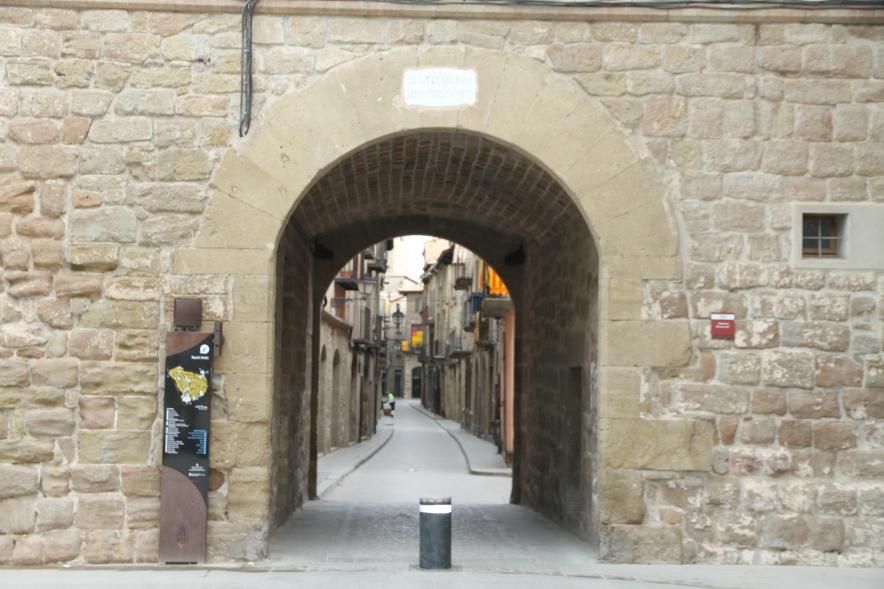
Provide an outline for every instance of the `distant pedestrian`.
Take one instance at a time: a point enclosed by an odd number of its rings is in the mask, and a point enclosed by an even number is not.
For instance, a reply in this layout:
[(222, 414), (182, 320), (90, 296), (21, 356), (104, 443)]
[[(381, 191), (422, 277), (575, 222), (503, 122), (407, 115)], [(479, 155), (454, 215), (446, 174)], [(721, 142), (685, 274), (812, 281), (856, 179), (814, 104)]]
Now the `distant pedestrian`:
[(388, 404), (390, 408), (391, 412), (391, 417), (394, 416), (395, 412), (395, 398), (392, 392), (388, 393)]

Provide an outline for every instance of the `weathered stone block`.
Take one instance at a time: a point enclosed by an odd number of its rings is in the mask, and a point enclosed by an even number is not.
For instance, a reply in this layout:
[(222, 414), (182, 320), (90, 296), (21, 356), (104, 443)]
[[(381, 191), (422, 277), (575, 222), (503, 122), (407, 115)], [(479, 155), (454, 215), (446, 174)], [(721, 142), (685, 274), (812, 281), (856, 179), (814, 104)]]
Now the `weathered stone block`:
[(120, 250), (120, 245), (111, 243), (96, 243), (92, 244), (72, 244), (67, 248), (66, 257), (68, 262), (73, 270), (101, 272), (114, 270), (117, 266)]
[(611, 562), (626, 563), (681, 563), (683, 559), (681, 529), (673, 526), (661, 527), (656, 527), (632, 525), (614, 525), (609, 527), (610, 533), (608, 543), (603, 549), (603, 558)]
[(66, 117), (63, 122), (62, 133), (62, 142), (68, 145), (80, 145), (84, 143), (88, 134), (92, 120), (86, 117)]
[(746, 417), (740, 427), (740, 438), (742, 442), (746, 444), (767, 445), (772, 443), (776, 439), (777, 425), (775, 419), (771, 417)]
[(73, 502), (71, 498), (42, 498), (37, 501), (36, 505), (37, 513), (36, 526), (38, 531), (58, 529), (64, 529), (70, 527), (73, 522)]
[(79, 556), (82, 543), (82, 534), (79, 530), (73, 529), (67, 529), (63, 530), (54, 530), (44, 534), (44, 561), (48, 564), (72, 561)]
[(855, 425), (848, 422), (822, 422), (814, 424), (814, 447), (823, 450), (842, 450), (856, 447), (857, 443), (857, 434)]
[(743, 547), (754, 547), (757, 541), (758, 533), (758, 523), (756, 518), (747, 514), (739, 514), (733, 513), (724, 515), (715, 522), (715, 529), (717, 538), (721, 543)]
[(123, 301), (98, 301), (91, 304), (87, 310), (80, 316), (80, 327), (119, 329), (149, 329), (156, 328), (159, 320), (159, 309), (155, 303), (147, 303)]
[(130, 362), (148, 362), (157, 360), (158, 348), (158, 339), (155, 331), (134, 331), (129, 330), (117, 332), (115, 336), (115, 351), (117, 361)]
[(843, 45), (821, 44), (806, 46), (803, 51), (803, 70), (810, 74), (826, 77), (868, 77), (872, 71), (873, 57), (872, 51), (868, 46), (851, 47)]
[[(97, 120), (91, 126), (88, 138), (95, 143), (124, 143), (142, 141), (149, 141), (152, 137), (153, 131), (150, 119), (133, 117), (111, 120)], [(90, 111), (83, 110), (82, 114), (90, 115)]]
[(745, 317), (746, 311), (746, 300), (744, 295), (736, 293), (730, 293), (718, 291), (697, 291), (689, 293), (693, 317), (699, 319), (707, 319), (714, 313), (719, 313), (726, 312), (735, 314), (738, 319)]
[(610, 350), (608, 358), (609, 364), (615, 366), (644, 366), (667, 367), (688, 365), (691, 355), (690, 329), (687, 321), (660, 321), (656, 322), (618, 321), (611, 323), (609, 330), (609, 340)]
[(788, 394), (788, 403), (789, 411), (792, 416), (805, 419), (836, 418), (840, 416), (837, 397), (834, 393), (828, 392), (790, 391)]
[(884, 356), (880, 355), (876, 357), (869, 357), (865, 359), (865, 386), (871, 388), (879, 389), (884, 387)]
[(26, 534), (34, 531), (36, 515), (36, 503), (34, 499), (16, 498), (0, 501), (0, 535), (5, 534)]
[(798, 346), (812, 348), (827, 351), (847, 351), (850, 341), (850, 327), (844, 324), (821, 322), (809, 322), (805, 323), (783, 323), (783, 344), (790, 346)]
[(51, 270), (58, 270), (63, 265), (63, 258), (64, 244), (58, 241), (42, 240), (34, 240), (31, 246), (33, 265), (37, 268)]
[(857, 496), (857, 491), (852, 484), (826, 483), (820, 486), (817, 498), (817, 507), (820, 513), (826, 514), (845, 515), (852, 515), (856, 514), (858, 509)]
[(762, 368), (763, 382), (768, 385), (782, 387), (793, 387), (809, 389), (814, 386), (814, 355), (809, 352), (774, 350), (763, 355)]
[(155, 394), (158, 388), (158, 375), (156, 365), (128, 364), (120, 366), (112, 363), (100, 362), (81, 362), (80, 379), (81, 392), (86, 395), (97, 394), (123, 395), (130, 394)]
[(69, 468), (65, 466), (42, 465), (41, 470), (41, 479), (40, 483), (42, 491), (46, 496), (55, 497), (68, 495), (69, 489)]
[(858, 363), (849, 358), (841, 356), (818, 356), (816, 360), (816, 386), (821, 387), (861, 386), (863, 374), (862, 366)]
[(777, 262), (781, 261), (782, 257), (780, 250), (780, 236), (774, 233), (764, 233), (766, 234), (749, 235), (749, 259), (756, 262)]
[(147, 396), (122, 396), (117, 399), (118, 414), (117, 421), (117, 428), (128, 430), (150, 430), (153, 424), (158, 417), (157, 402), (155, 397)]
[(160, 488), (160, 471), (158, 467), (154, 466), (122, 466), (120, 469), (123, 493), (128, 496), (153, 497), (159, 496)]
[(783, 508), (787, 510), (799, 513), (810, 513), (814, 512), (817, 493), (817, 484), (800, 481), (783, 481), (778, 486), (779, 501)]
[(779, 326), (778, 322), (770, 320), (746, 320), (737, 322), (737, 328), (735, 336), (735, 346), (739, 348), (756, 349), (771, 348), (779, 346), (780, 342)]
[(118, 529), (123, 527), (124, 519), (124, 503), (121, 497), (110, 494), (106, 495), (82, 496), (78, 499), (78, 506), (75, 518), (75, 523), (77, 527), (84, 530), (107, 529)]
[(0, 465), (0, 499), (6, 499), (14, 497), (32, 495), (36, 493), (38, 488), (38, 474), (36, 469), (32, 467), (8, 465)]
[(641, 473), (633, 471), (613, 470), (607, 472), (604, 476), (604, 481), (600, 484), (599, 495), (599, 507), (601, 514), (601, 522), (606, 523), (641, 524), (645, 514), (645, 505), (643, 496), (644, 486)]
[(124, 116), (155, 115), (171, 115), (175, 113), (175, 90), (138, 90), (132, 89), (120, 92), (115, 101), (115, 110), (116, 114)]
[(159, 497), (130, 497), (126, 503), (126, 524), (129, 529), (136, 529), (155, 528), (159, 526), (160, 508), (160, 501)]
[(764, 415), (768, 414), (783, 415), (786, 413), (786, 396), (784, 392), (776, 389), (755, 389), (752, 393), (751, 409), (752, 413)]
[(140, 301), (159, 300), (159, 281), (156, 277), (142, 276), (122, 276), (111, 278), (108, 282), (106, 290), (106, 295), (108, 299), (117, 300), (135, 300)]
[(87, 329), (76, 329), (71, 332), (69, 339), (68, 348), (70, 355), (86, 360), (108, 360), (112, 357), (114, 345), (114, 333), (109, 330)]
[(0, 360), (0, 386), (8, 387), (19, 386), (26, 386), (30, 380), (30, 375), (27, 362), (16, 360)]
[(111, 429), (114, 427), (116, 408), (115, 398), (111, 397), (84, 397), (79, 400), (79, 404), (80, 420), (79, 424), (81, 429)]
[(7, 270), (4, 276), (10, 285), (7, 289), (7, 294), (15, 298), (22, 298), (48, 295), (51, 289), (52, 281), (52, 277), (48, 272), (38, 271), (34, 271), (16, 272)]
[(687, 103), (683, 98), (662, 96), (651, 96), (645, 104), (643, 123), (643, 131), (647, 136), (662, 137), (681, 137), (685, 135), (687, 127)]
[(73, 412), (67, 409), (47, 409), (43, 410), (31, 410), (27, 412), (27, 428), (29, 433), (35, 437), (58, 437), (71, 435), (74, 431), (75, 424)]
[(70, 472), (71, 480), (71, 488), (75, 491), (83, 493), (101, 493), (112, 492), (120, 490), (120, 479), (119, 468), (114, 465), (78, 465), (72, 467)]
[(149, 453), (150, 443), (150, 432), (108, 431), (81, 431), (79, 435), (79, 458), (82, 463), (137, 464), (146, 462)]
[(135, 535), (129, 531), (106, 529), (91, 529), (86, 532), (83, 550), (83, 555), (86, 561), (95, 564), (132, 562), (133, 555)]
[(200, 213), (204, 210), (206, 200), (206, 192), (202, 187), (189, 184), (165, 183), (141, 183), (139, 184), (130, 184), (127, 190), (127, 200), (151, 212)]
[(77, 153), (75, 149), (63, 146), (42, 146), (24, 146), (20, 148), (18, 160), (22, 176), (26, 178), (34, 178), (43, 179), (69, 177), (75, 175), (77, 163)]
[(554, 69), (565, 72), (576, 72), (581, 73), (598, 71), (602, 64), (602, 46), (598, 44), (580, 43), (564, 45), (553, 45), (548, 48), (547, 54)]
[(55, 279), (55, 288), (56, 296), (60, 298), (73, 298), (77, 297), (98, 298), (101, 294), (104, 276), (100, 274), (70, 273), (59, 273)]
[(160, 36), (146, 33), (108, 33), (104, 38), (102, 57), (109, 61), (120, 61), (125, 63), (140, 64), (149, 59), (153, 59), (159, 56), (159, 50)]
[(34, 121), (24, 120), (19, 120), (10, 124), (8, 131), (9, 138), (19, 143), (28, 144), (42, 144), (53, 143), (58, 140), (59, 136), (58, 128), (55, 122), (50, 120), (38, 120)]
[(792, 514), (770, 514), (762, 517), (761, 522), (761, 532), (760, 545), (765, 548), (780, 549), (799, 549), (807, 543), (809, 536), (809, 532), (806, 520), (804, 516)]
[(212, 168), (212, 163), (207, 152), (199, 149), (189, 149), (171, 148), (160, 152), (157, 161), (157, 179), (167, 181), (188, 181), (203, 180), (208, 178)]
[(877, 389), (846, 389), (843, 394), (843, 400), (845, 411), (851, 418), (860, 420), (865, 419), (880, 419), (884, 418), (884, 391)]
[(79, 360), (72, 358), (59, 358), (57, 359), (50, 359), (32, 360), (30, 363), (31, 374), (35, 385), (47, 385), (57, 387), (71, 387), (77, 385), (79, 378)]
[(678, 390), (682, 408), (686, 411), (692, 411), (709, 412), (723, 414), (738, 414), (745, 413), (748, 408), (749, 391), (741, 388), (718, 385), (683, 384), (678, 386)]
[(713, 437), (713, 430), (708, 422), (696, 420), (647, 421), (638, 419), (604, 419), (600, 425), (600, 452), (606, 465), (611, 468), (690, 471), (708, 471), (711, 466), (711, 456)]
[(260, 522), (266, 518), (269, 507), (268, 501), (270, 493), (270, 476), (267, 468), (256, 467), (236, 468), (231, 472), (228, 490), (228, 507), (232, 522)]
[[(38, 348), (49, 342), (49, 335), (42, 326), (33, 324), (24, 324), (18, 323), (3, 325), (0, 329), (0, 341), (8, 348), (21, 350), (23, 348)], [(19, 354), (21, 356), (25, 355), (20, 350)]]
[(33, 58), (13, 58), (8, 60), (7, 66), (7, 76), (8, 84), (12, 86), (48, 86), (52, 85), (52, 77), (49, 59)]
[(119, 243), (134, 242), (136, 237), (136, 217), (134, 211), (123, 207), (104, 207), (94, 210), (83, 210), (73, 211), (70, 216), (70, 231), (72, 240), (82, 242), (114, 242)]
[(734, 290), (754, 288), (767, 285), (768, 280), (766, 269), (763, 265), (730, 261), (721, 265), (718, 270), (717, 275), (719, 286), (725, 289)]
[(87, 146), (79, 149), (79, 154), (80, 158), (79, 167), (81, 174), (98, 174), (109, 175), (122, 174), (126, 168), (126, 153), (117, 146)]
[(23, 536), (16, 542), (10, 562), (12, 564), (18, 566), (28, 566), (39, 565), (43, 563), (43, 538), (38, 535)]
[(134, 246), (127, 246), (124, 250), (120, 260), (120, 267), (125, 270), (127, 274), (150, 274), (154, 275), (159, 274), (160, 264), (159, 248)]
[(803, 318), (805, 307), (805, 303), (803, 297), (790, 293), (780, 292), (773, 294), (761, 294), (753, 296), (751, 300), (751, 308), (754, 316), (760, 318), (794, 319)]
[(234, 466), (260, 466), (270, 463), (270, 455), (268, 451), (269, 424), (241, 423), (226, 421), (215, 421), (212, 426), (210, 434), (211, 438), (210, 444), (213, 448), (213, 454), (211, 458), (211, 465), (216, 468), (230, 468)]
[(16, 176), (3, 176), (0, 180), (0, 212), (22, 214), (26, 214), (34, 211), (34, 200), (35, 184), (30, 181), (24, 180)]

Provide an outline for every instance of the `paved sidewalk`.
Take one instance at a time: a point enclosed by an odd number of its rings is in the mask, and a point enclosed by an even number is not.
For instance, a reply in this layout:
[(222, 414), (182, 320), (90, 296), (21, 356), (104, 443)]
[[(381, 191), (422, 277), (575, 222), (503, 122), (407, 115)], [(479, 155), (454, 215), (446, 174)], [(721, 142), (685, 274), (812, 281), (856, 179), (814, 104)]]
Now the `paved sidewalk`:
[(440, 427), (449, 433), (458, 444), (466, 460), (470, 473), (476, 475), (503, 476), (512, 476), (512, 469), (506, 463), (502, 455), (497, 453), (497, 449), (495, 445), (474, 435), (461, 427), (458, 422), (440, 417), (427, 410), (418, 403), (413, 406), (427, 417), (434, 420)]
[[(190, 589), (290, 589), (363, 588), (368, 589), (433, 588), (484, 589), (884, 589), (884, 569), (685, 565), (618, 565), (599, 563), (589, 545), (528, 508), (505, 503), (510, 481), (503, 477), (470, 476), (451, 433), (417, 410), (414, 403), (405, 403), (394, 419), (384, 418), (374, 439), (327, 455), (320, 462), (320, 473), (326, 484), (327, 499), (309, 502), (273, 535), (270, 559), (254, 563), (228, 563), (199, 567), (149, 565), (31, 569), (0, 569), (0, 589), (92, 589), (110, 587), (141, 589), (186, 587)], [(443, 572), (417, 571), (418, 531), (417, 498), (431, 489), (450, 494), (455, 498), (452, 553), (454, 570)], [(394, 420), (398, 431), (394, 437), (391, 424)]]
[(376, 434), (369, 440), (340, 449), (320, 457), (317, 464), (317, 493), (320, 498), (324, 497), (336, 487), (350, 474), (381, 450), (391, 439), (395, 430), (393, 418), (383, 417), (378, 423)]
[(267, 589), (309, 589), (348, 588), (373, 589), (436, 588), (469, 589), (811, 589), (879, 589), (884, 586), (884, 572), (880, 569), (840, 569), (807, 567), (683, 566), (598, 565), (594, 572), (586, 575), (564, 576), (537, 574), (503, 574), (459, 571), (435, 572), (414, 570), (386, 571), (313, 572), (300, 570), (167, 568), (151, 570), (132, 568), (90, 570), (0, 569), (0, 586), (12, 589), (89, 589), (119, 587), (130, 589), (147, 589), (185, 587), (189, 589), (226, 589), (230, 588)]

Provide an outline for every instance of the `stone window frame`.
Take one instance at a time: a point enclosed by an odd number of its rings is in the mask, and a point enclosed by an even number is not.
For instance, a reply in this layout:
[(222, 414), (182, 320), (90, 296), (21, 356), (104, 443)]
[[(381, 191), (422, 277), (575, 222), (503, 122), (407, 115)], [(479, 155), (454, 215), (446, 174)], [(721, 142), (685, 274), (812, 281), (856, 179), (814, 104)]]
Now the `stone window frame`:
[[(847, 216), (843, 214), (828, 214), (810, 213), (804, 212), (802, 216), (802, 258), (838, 258), (843, 256), (843, 246), (846, 239), (845, 229)], [(807, 221), (816, 222), (817, 234), (807, 234)], [(813, 246), (809, 247), (807, 242), (813, 242)]]
[[(790, 257), (791, 265), (798, 268), (856, 270), (865, 269), (884, 269), (884, 206), (874, 203), (831, 204), (827, 203), (794, 203), (792, 210), (791, 249)], [(842, 241), (837, 256), (805, 257), (803, 251), (803, 218), (805, 214), (836, 216), (842, 216), (842, 225), (841, 229)]]

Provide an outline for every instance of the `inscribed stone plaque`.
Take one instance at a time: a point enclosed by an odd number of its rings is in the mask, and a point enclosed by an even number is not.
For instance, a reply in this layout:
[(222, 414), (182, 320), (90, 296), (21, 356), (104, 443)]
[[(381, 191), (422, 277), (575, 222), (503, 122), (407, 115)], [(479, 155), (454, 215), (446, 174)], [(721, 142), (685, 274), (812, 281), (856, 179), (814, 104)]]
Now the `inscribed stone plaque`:
[(448, 68), (423, 68), (406, 70), (403, 79), (403, 98), (406, 105), (411, 106), (436, 107), (452, 107), (475, 105), (477, 93), (477, 76), (475, 70)]

